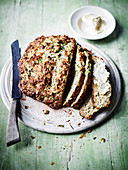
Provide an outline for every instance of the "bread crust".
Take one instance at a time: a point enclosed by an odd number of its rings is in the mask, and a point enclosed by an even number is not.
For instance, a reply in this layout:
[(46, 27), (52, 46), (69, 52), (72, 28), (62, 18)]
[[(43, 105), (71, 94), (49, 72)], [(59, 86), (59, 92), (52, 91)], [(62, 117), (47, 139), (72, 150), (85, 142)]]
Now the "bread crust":
[(20, 73), (20, 78), (19, 87), (22, 92), (28, 96), (29, 96), (46, 104), (52, 108), (57, 109), (62, 107), (62, 99), (67, 79), (69, 72), (70, 67), (73, 56), (74, 51), (76, 42), (74, 38), (68, 38), (70, 37), (63, 35), (52, 36), (54, 35), (46, 37), (42, 36), (37, 38), (32, 42), (29, 45), (25, 51), (23, 55), (19, 60), (18, 64), (18, 68)]
[(91, 71), (92, 67), (91, 60), (91, 52), (86, 49), (84, 49), (84, 51), (86, 59), (85, 72), (85, 76), (83, 84), (80, 92), (76, 99), (72, 104), (71, 107), (76, 108), (74, 109), (78, 109), (82, 103), (86, 92), (88, 88), (89, 84), (90, 86), (91, 78)]
[[(83, 117), (87, 119), (91, 119), (93, 115), (101, 109), (105, 108), (106, 106), (107, 108), (110, 103), (111, 91), (112, 88), (110, 82), (108, 78), (109, 78), (109, 74), (105, 67), (105, 64), (103, 59), (96, 56), (92, 56), (93, 67), (92, 74), (93, 72), (92, 78), (92, 82), (91, 87), (90, 87), (82, 106), (80, 109), (79, 114)], [(105, 83), (109, 84), (108, 85), (108, 87), (104, 93), (101, 91), (103, 90), (99, 88)], [(99, 68), (96, 67), (96, 65), (98, 62), (102, 62), (98, 64), (100, 65), (101, 63), (101, 67)], [(100, 74), (102, 74), (103, 78), (105, 81), (102, 82), (100, 76), (101, 76)], [(99, 77), (99, 81), (101, 82), (97, 82), (97, 77)], [(99, 74), (98, 76), (95, 76), (95, 74)], [(105, 80), (105, 76), (107, 76), (106, 79), (107, 80)], [(99, 83), (99, 87), (98, 85), (95, 85)], [(104, 85), (103, 87), (105, 87)], [(97, 95), (98, 94), (100, 95)]]
[(75, 74), (74, 79), (69, 92), (63, 105), (64, 106), (71, 106), (71, 105), (75, 100), (81, 89), (84, 79), (85, 73), (84, 75), (85, 69), (85, 63), (86, 65), (84, 58), (84, 53), (82, 47), (79, 45), (77, 45), (77, 50), (75, 64)]
[[(41, 36), (37, 38), (32, 42), (31, 42), (18, 62), (18, 67), (20, 74), (19, 88), (24, 94), (44, 103), (52, 108), (57, 109), (61, 108), (63, 106), (70, 106), (76, 109), (80, 108), (86, 93), (91, 81), (92, 81), (92, 102), (93, 108), (100, 109), (106, 107), (110, 104), (110, 100), (112, 87), (110, 81), (108, 80), (109, 74), (105, 67), (104, 60), (96, 56), (91, 56), (91, 52), (84, 48), (83, 48), (78, 44), (75, 68), (79, 74), (75, 74), (75, 78), (72, 85), (69, 93), (63, 105), (63, 97), (65, 93), (65, 86), (66, 86), (70, 68), (73, 57), (76, 47), (76, 42), (74, 38), (71, 38), (65, 35), (59, 35), (55, 36), (53, 35), (51, 36)], [(106, 79), (104, 83), (100, 82), (101, 86), (98, 85), (94, 82), (99, 81), (95, 73), (96, 73), (95, 68), (98, 61), (101, 65), (101, 69), (104, 74), (105, 72)], [(99, 90), (102, 85), (107, 89), (103, 94), (104, 89)], [(92, 60), (93, 62), (93, 76), (91, 79), (92, 67)], [(100, 78), (102, 73), (101, 74), (99, 70)]]
[(92, 97), (91, 90), (87, 95), (85, 100), (82, 106), (83, 107), (81, 107), (79, 112), (80, 116), (84, 117), (86, 119), (91, 119), (95, 112), (97, 112), (99, 109), (93, 107), (92, 101)]

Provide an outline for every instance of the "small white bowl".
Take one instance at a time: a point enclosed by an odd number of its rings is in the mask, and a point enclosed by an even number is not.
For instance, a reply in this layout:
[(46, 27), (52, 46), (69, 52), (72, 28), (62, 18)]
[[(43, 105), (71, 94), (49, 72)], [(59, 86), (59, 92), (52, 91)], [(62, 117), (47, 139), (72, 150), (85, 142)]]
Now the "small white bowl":
[[(95, 40), (102, 39), (108, 36), (114, 31), (116, 24), (115, 18), (112, 15), (112, 14), (105, 9), (95, 6), (86, 6), (82, 7), (76, 10), (70, 15), (69, 19), (69, 23), (70, 27), (73, 31), (75, 33), (79, 36), (83, 38), (91, 40)], [(100, 33), (99, 34), (95, 32), (96, 33), (92, 32), (88, 32), (86, 25), (85, 26), (85, 30), (84, 32), (81, 28), (80, 30), (79, 22), (82, 17), (88, 14), (92, 14), (98, 16), (100, 16), (102, 20), (104, 20), (106, 25), (105, 25), (104, 29), (105, 30)]]

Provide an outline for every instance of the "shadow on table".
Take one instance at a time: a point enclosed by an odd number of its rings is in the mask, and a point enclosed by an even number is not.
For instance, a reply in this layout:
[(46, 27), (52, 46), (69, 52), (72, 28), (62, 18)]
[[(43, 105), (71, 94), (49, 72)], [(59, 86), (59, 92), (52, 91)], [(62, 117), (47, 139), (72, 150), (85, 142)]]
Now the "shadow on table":
[(92, 41), (93, 40), (88, 40), (89, 43), (94, 42), (96, 43), (94, 44), (104, 44), (109, 43), (116, 39), (117, 39), (121, 36), (123, 32), (123, 28), (120, 23), (116, 21), (116, 25), (115, 29), (112, 34), (111, 34), (107, 37), (100, 40), (96, 40)]
[(20, 128), (21, 142), (15, 145), (17, 151), (18, 150), (23, 150), (21, 149), (26, 148), (31, 145), (32, 145), (32, 139), (30, 138), (31, 134), (31, 133), (28, 128), (29, 127), (23, 126), (25, 127)]

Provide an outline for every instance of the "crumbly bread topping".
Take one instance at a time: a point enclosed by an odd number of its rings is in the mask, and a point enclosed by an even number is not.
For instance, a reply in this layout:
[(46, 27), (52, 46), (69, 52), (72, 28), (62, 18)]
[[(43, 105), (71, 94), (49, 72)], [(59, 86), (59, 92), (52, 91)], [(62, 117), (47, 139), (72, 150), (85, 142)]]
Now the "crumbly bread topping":
[(20, 78), (19, 87), (23, 93), (34, 98), (35, 99), (43, 102), (51, 107), (56, 109), (61, 107), (62, 105), (62, 100), (69, 71), (75, 47), (76, 42), (75, 39), (69, 37), (64, 35), (63, 36), (59, 35), (55, 36), (50, 36), (46, 37), (42, 36), (37, 38), (32, 42), (31, 42), (23, 55), (20, 59), (18, 64), (18, 68), (20, 73)]
[(75, 64), (75, 76), (73, 82), (71, 86), (71, 88), (69, 92), (63, 105), (64, 106), (71, 106), (71, 105), (75, 100), (80, 91), (84, 80), (85, 74), (84, 75), (85, 71), (85, 56), (83, 48), (79, 45), (77, 45), (77, 50)]

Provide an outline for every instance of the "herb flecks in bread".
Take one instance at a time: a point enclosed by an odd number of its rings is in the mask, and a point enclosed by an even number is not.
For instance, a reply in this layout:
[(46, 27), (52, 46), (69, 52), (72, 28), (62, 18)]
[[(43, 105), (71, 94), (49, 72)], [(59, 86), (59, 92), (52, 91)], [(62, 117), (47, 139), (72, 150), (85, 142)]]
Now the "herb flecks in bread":
[(98, 109), (100, 109), (106, 107), (110, 104), (111, 90), (112, 89), (109, 78), (110, 74), (107, 70), (105, 66), (105, 64), (103, 60), (103, 59), (100, 58), (96, 56), (92, 56), (93, 64), (93, 72), (92, 89), (92, 96), (93, 106), (97, 108)]
[(71, 106), (71, 105), (75, 100), (80, 91), (84, 80), (85, 74), (84, 75), (85, 71), (85, 67), (86, 63), (85, 60), (85, 56), (83, 48), (79, 45), (77, 45), (77, 50), (75, 64), (75, 74), (74, 79), (69, 92), (63, 105), (64, 106)]
[(82, 103), (86, 92), (88, 88), (89, 84), (90, 86), (91, 78), (92, 63), (91, 60), (91, 52), (84, 48), (84, 50), (83, 48), (84, 52), (85, 56), (84, 56), (86, 61), (85, 68), (85, 74), (84, 81), (79, 94), (76, 99), (72, 104), (71, 107), (76, 108), (74, 109), (78, 109)]
[[(23, 55), (19, 60), (18, 67), (20, 74), (19, 88), (24, 94), (44, 103), (52, 108), (58, 109), (64, 106), (69, 106), (77, 109), (84, 103), (80, 111), (80, 115), (86, 118), (91, 118), (94, 113), (110, 104), (111, 90), (112, 88), (109, 79), (110, 74), (107, 70), (104, 61), (100, 57), (92, 56), (91, 52), (77, 44), (74, 38), (71, 38), (65, 35), (52, 36), (47, 37), (43, 36), (38, 37), (32, 42), (28, 46)], [(89, 84), (92, 88), (92, 92), (89, 97), (85, 96), (88, 91)], [(74, 75), (72, 76), (73, 71)]]
[(81, 116), (87, 119), (90, 119), (94, 114), (94, 113), (98, 111), (99, 109), (93, 107), (92, 100), (92, 96), (91, 92), (89, 92), (84, 102), (84, 103), (80, 109), (79, 113), (80, 113)]
[(111, 90), (112, 89), (109, 78), (110, 77), (110, 73), (107, 70), (104, 63), (103, 59), (100, 58), (96, 56), (92, 56), (93, 66), (92, 90), (89, 91), (79, 112), (81, 116), (87, 119), (90, 119), (94, 114), (95, 113), (101, 109), (106, 107), (110, 104)]
[(62, 101), (63, 95), (67, 81), (67, 79), (69, 72), (70, 67), (73, 56), (74, 51), (76, 42), (74, 38), (69, 38), (68, 36), (62, 35), (64, 36), (58, 35), (56, 36), (50, 36), (46, 37), (42, 36), (37, 38), (32, 42), (31, 42), (23, 55), (20, 59), (18, 65), (19, 70), (20, 74), (20, 79), (19, 86), (22, 92), (28, 96), (30, 96), (37, 100), (38, 100), (48, 105), (52, 108), (56, 109), (62, 107)]

